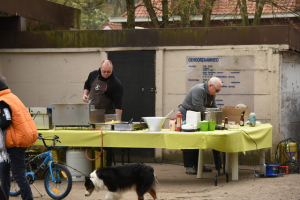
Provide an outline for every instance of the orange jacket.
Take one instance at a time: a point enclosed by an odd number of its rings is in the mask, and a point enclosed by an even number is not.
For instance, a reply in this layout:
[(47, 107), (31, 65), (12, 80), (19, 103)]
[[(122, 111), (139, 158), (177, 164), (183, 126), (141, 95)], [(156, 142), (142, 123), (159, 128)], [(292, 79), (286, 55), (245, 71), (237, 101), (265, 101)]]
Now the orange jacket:
[(37, 139), (38, 134), (36, 125), (27, 109), (17, 96), (12, 93), (10, 89), (6, 89), (1, 91), (0, 92), (0, 101), (3, 101), (9, 105), (12, 111), (12, 121), (11, 125), (7, 128), (5, 144), (6, 148), (19, 147), (28, 147), (34, 144)]

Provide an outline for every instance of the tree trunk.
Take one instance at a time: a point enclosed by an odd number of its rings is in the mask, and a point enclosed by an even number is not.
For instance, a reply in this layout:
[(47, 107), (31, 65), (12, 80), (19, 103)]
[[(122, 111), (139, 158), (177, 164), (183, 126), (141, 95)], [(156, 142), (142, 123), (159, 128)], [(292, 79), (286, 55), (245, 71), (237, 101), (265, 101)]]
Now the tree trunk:
[(118, 14), (119, 8), (121, 12), (121, 0), (115, 0), (117, 1), (115, 7), (114, 8), (114, 12), (113, 16), (115, 17), (118, 16), (119, 12)]
[(249, 23), (248, 14), (246, 0), (242, 0), (242, 4), (240, 0), (237, 1), (238, 5), (238, 6), (240, 10), (240, 14), (242, 18), (242, 22), (243, 26), (249, 26)]
[(262, 13), (264, 5), (265, 5), (266, 1), (267, 0), (257, 0), (256, 2), (256, 6), (254, 18), (253, 23), (252, 25), (254, 26), (258, 26), (260, 23)]
[(209, 27), (210, 25), (211, 16), (212, 10), (215, 0), (207, 0), (203, 3), (205, 3), (203, 11), (203, 17), (201, 25), (203, 27)]
[(151, 20), (153, 24), (154, 28), (159, 28), (159, 23), (155, 12), (152, 5), (151, 0), (143, 0), (144, 3), (146, 7), (149, 14)]
[(126, 0), (127, 16), (127, 29), (135, 29), (135, 9), (134, 0)]
[(126, 6), (126, 1), (122, 0), (120, 0), (121, 5), (120, 9), (121, 11), (121, 15), (125, 13), (127, 9)]
[(189, 27), (190, 27), (190, 12), (189, 5), (190, 3), (186, 0), (182, 0), (180, 4), (180, 12), (181, 22), (181, 26), (182, 28)]
[(162, 0), (162, 15), (163, 13), (162, 19), (162, 23), (160, 27), (163, 28), (168, 28), (169, 26), (169, 14), (168, 16), (169, 9), (168, 4), (168, 0)]

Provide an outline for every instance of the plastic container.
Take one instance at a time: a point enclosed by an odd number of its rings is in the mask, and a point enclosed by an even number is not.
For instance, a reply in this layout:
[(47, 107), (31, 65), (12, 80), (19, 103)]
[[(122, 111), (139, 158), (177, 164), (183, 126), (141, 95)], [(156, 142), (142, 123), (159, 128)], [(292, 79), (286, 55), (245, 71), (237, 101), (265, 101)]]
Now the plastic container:
[(228, 125), (228, 128), (231, 129), (237, 129), (241, 126), (239, 125), (235, 125), (237, 124), (233, 125)]
[(107, 124), (111, 123), (114, 123), (121, 122), (121, 115), (115, 114), (105, 114), (105, 123), (109, 123)]
[(281, 159), (281, 163), (285, 162), (286, 161), (291, 159), (297, 161), (298, 161), (298, 148), (299, 150), (298, 144), (293, 142), (289, 142), (289, 143), (285, 145), (286, 144), (281, 143), (280, 146), (280, 151), (279, 155)]
[(208, 124), (208, 131), (214, 131), (215, 129), (216, 122), (214, 121), (209, 121)]
[(171, 118), (169, 122), (169, 130), (171, 131), (175, 131), (176, 130), (175, 119), (173, 118)]
[(249, 115), (249, 126), (251, 127), (255, 127), (256, 125), (256, 114), (253, 112), (252, 111)]
[[(66, 152), (66, 164), (73, 167), (71, 168), (68, 168), (72, 176), (72, 178), (73, 182), (80, 181), (85, 181), (85, 176), (83, 175), (84, 174), (88, 175), (92, 172), (92, 162), (87, 159), (85, 155), (85, 149), (77, 148), (71, 148), (73, 149), (68, 149)], [(76, 171), (72, 169), (72, 168), (76, 168), (75, 169), (83, 173), (82, 174)], [(91, 159), (91, 152), (88, 152), (88, 155)]]
[(228, 124), (231, 125), (236, 125), (236, 121), (228, 121)]
[(208, 131), (208, 121), (200, 121), (199, 123), (200, 131)]

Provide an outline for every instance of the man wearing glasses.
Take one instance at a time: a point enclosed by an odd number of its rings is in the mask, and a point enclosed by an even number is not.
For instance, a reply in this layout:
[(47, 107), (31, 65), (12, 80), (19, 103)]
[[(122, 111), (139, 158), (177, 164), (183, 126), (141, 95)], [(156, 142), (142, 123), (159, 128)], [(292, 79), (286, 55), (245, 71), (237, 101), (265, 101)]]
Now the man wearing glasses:
[(104, 60), (102, 63), (100, 68), (90, 73), (84, 85), (83, 97), (83, 101), (87, 103), (91, 100), (91, 105), (95, 105), (95, 109), (105, 109), (105, 114), (113, 114), (122, 115), (122, 104), (123, 90), (122, 85), (115, 75), (113, 71), (113, 66), (111, 60)]
[[(179, 108), (182, 115), (182, 121), (186, 121), (186, 114), (187, 110), (195, 111), (197, 112), (201, 112), (201, 119), (203, 119), (206, 108), (217, 108), (215, 100), (215, 95), (221, 91), (222, 83), (220, 79), (216, 77), (212, 77), (210, 80), (204, 83), (198, 84), (194, 86), (190, 89), (182, 103)], [(196, 172), (198, 161), (198, 150), (190, 149), (192, 150), (183, 150), (184, 167), (186, 167), (186, 174), (196, 174)], [(204, 167), (203, 170), (205, 172), (211, 172), (212, 170)]]
[[(95, 109), (105, 109), (105, 114), (116, 114), (121, 116), (122, 112), (122, 104), (123, 90), (121, 82), (117, 78), (114, 73), (113, 68), (113, 63), (109, 60), (104, 60), (101, 65), (99, 69), (91, 72), (88, 77), (84, 85), (83, 97), (82, 100), (87, 103), (94, 105)], [(112, 148), (104, 148), (107, 152), (107, 166), (110, 166), (112, 162)]]

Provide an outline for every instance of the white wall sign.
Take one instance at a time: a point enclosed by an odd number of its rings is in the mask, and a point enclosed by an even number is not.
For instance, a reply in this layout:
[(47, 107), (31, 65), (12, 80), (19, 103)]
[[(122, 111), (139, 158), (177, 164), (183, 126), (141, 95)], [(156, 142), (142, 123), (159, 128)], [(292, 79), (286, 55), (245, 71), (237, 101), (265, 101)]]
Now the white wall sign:
[(231, 106), (235, 106), (236, 104), (243, 103), (249, 108), (253, 108), (254, 80), (254, 56), (222, 56), (202, 57), (186, 57), (186, 91), (188, 92), (189, 89), (195, 85), (207, 81), (212, 77), (217, 77), (221, 79), (223, 84), (221, 92), (217, 95), (216, 99), (218, 107)]

